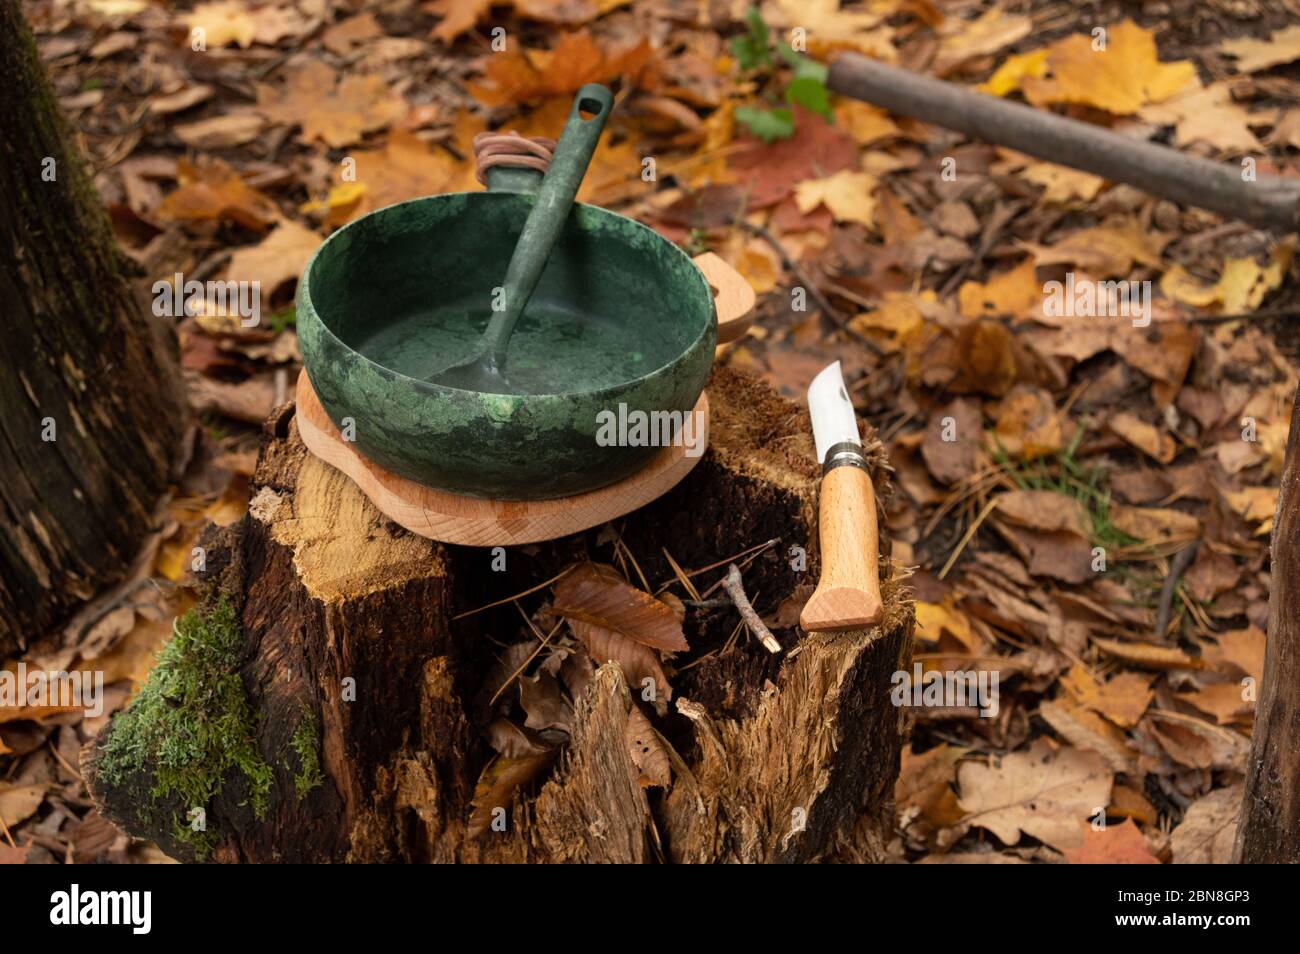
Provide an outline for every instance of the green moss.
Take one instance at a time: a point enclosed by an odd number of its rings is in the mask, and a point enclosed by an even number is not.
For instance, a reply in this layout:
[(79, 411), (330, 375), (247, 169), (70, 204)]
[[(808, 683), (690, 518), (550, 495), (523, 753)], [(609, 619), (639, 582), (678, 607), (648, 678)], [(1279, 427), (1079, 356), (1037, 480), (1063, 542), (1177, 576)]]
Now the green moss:
[(112, 786), (124, 783), (144, 765), (154, 773), (149, 793), (154, 808), (169, 812), (174, 837), (204, 855), (216, 841), (215, 834), (191, 831), (185, 812), (198, 807), (206, 808), (223, 789), (232, 770), (241, 772), (249, 790), (246, 802), (259, 820), (266, 816), (273, 779), (272, 769), (262, 756), (256, 743), (255, 720), (239, 671), (239, 653), (242, 643), (240, 623), (224, 597), (208, 612), (191, 611), (173, 623), (173, 638), (160, 652), (148, 681), (131, 705), (116, 718), (98, 764), (99, 775)]
[(299, 721), (290, 740), (290, 745), (298, 756), (299, 770), (294, 776), (295, 791), (299, 801), (313, 789), (322, 784), (323, 780), (318, 757), (318, 732), (314, 714), (304, 707)]

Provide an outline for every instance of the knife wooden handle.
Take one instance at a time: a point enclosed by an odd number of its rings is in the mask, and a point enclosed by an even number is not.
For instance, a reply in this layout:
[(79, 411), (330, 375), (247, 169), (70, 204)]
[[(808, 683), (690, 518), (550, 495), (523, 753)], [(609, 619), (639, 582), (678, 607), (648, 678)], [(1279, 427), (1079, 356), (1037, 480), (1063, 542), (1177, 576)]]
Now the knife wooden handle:
[(814, 592), (801, 612), (800, 625), (806, 631), (861, 629), (879, 623), (883, 612), (879, 581), (877, 512), (873, 484), (869, 474), (859, 466), (835, 466), (824, 474), (820, 487), (819, 520), (821, 576)]

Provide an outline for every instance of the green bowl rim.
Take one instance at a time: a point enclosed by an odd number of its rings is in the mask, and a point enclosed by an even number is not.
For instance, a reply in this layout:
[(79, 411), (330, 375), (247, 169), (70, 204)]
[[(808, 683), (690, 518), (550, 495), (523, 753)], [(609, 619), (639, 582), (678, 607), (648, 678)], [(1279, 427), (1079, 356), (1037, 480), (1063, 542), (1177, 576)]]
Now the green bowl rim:
[(402, 207), (461, 196), (474, 197), (516, 196), (516, 193), (483, 191), (451, 193), (420, 197), (382, 207), (349, 222), (327, 237), (312, 255), (302, 273), (296, 298), (299, 309), (304, 304), (319, 326), (339, 347), (373, 368), (383, 376), (412, 383), (418, 389), (438, 393), (451, 393), (535, 400), (553, 398), (569, 399), (577, 397), (587, 398), (618, 394), (639, 383), (668, 373), (696, 350), (711, 331), (716, 335), (717, 320), (716, 303), (712, 288), (699, 268), (685, 251), (653, 229), (636, 220), (601, 207), (574, 201), (573, 207), (622, 220), (647, 233), (686, 260), (708, 303), (710, 319), (697, 336), (674, 358), (660, 367), (625, 382), (600, 388), (539, 393), (501, 393), (469, 390), (434, 383), (398, 372), (376, 361), (343, 341), (324, 320), (311, 298), (310, 276), (316, 261), (328, 245), (349, 229), (375, 217)]

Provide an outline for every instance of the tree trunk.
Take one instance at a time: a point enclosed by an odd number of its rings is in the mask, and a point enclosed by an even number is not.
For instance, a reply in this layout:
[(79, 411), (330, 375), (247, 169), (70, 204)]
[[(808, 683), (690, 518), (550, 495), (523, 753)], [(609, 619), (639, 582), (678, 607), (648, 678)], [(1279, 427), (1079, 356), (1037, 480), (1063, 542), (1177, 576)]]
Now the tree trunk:
[(125, 575), (145, 534), (166, 481), (181, 432), (183, 401), (171, 332), (155, 318), (130, 281), (98, 197), (65, 125), (16, 0), (0, 0), (0, 312), (5, 326), (0, 337), (0, 575), (0, 658), (58, 625), (97, 590)]
[[(148, 753), (169, 750), (167, 732), (152, 736), (124, 713), (82, 755), (87, 786), (103, 812), (131, 834), (151, 838), (177, 857), (235, 861), (572, 861), (785, 862), (835, 859), (880, 860), (892, 831), (892, 798), (905, 716), (889, 701), (890, 680), (910, 651), (912, 612), (894, 581), (885, 584), (886, 620), (872, 631), (802, 635), (790, 622), (775, 630), (784, 650), (774, 655), (753, 639), (730, 640), (739, 618), (730, 604), (688, 608), (685, 627), (691, 650), (675, 662), (673, 704), (654, 726), (674, 752), (672, 789), (642, 788), (628, 749), (630, 694), (617, 663), (603, 665), (576, 700), (571, 735), (555, 762), (511, 801), (505, 830), (467, 834), (476, 783), (492, 756), (481, 717), (496, 657), (522, 625), (512, 604), (457, 619), (460, 614), (546, 582), (576, 557), (609, 561), (612, 533), (598, 530), (507, 552), (505, 572), (493, 572), (493, 551), (435, 544), (389, 524), (347, 478), (306, 453), (290, 405), (268, 421), (247, 517), (207, 541), (208, 606), (223, 598), (238, 612), (237, 648), (228, 655), (248, 695), (248, 736), (274, 777), (259, 807), (256, 771), (226, 770), (212, 799), (199, 807), (156, 796), (164, 767)], [(670, 493), (618, 522), (617, 533), (653, 586), (674, 576), (666, 552), (683, 567), (721, 566), (695, 577), (701, 588), (726, 572), (726, 558), (776, 537), (780, 541), (744, 568), (744, 588), (765, 615), (816, 580), (816, 467), (806, 413), (748, 375), (723, 368), (710, 381), (710, 451)], [(204, 846), (176, 825), (203, 806), (208, 827)], [(874, 471), (881, 500), (887, 489), (878, 443)], [(792, 545), (808, 550), (806, 570), (788, 559)], [(532, 608), (547, 595), (540, 591), (522, 600)], [(146, 753), (131, 762), (105, 752)], [(888, 580), (888, 542), (880, 559)]]
[(1257, 702), (1236, 852), (1240, 863), (1300, 863), (1300, 448), (1300, 391), (1296, 393), (1271, 544), (1271, 583), (1268, 632), (1263, 679)]

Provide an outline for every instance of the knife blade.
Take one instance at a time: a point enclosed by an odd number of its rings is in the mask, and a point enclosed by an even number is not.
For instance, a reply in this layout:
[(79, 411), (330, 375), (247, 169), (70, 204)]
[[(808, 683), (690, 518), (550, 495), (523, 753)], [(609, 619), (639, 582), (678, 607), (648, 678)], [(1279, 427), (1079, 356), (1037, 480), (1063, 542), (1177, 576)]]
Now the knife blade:
[(818, 463), (825, 464), (828, 450), (838, 443), (849, 442), (861, 445), (854, 409), (843, 379), (841, 363), (836, 361), (817, 374), (809, 386), (807, 397), (812, 423)]

